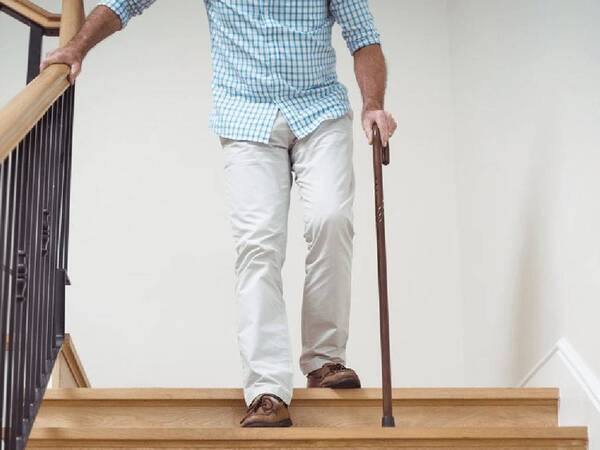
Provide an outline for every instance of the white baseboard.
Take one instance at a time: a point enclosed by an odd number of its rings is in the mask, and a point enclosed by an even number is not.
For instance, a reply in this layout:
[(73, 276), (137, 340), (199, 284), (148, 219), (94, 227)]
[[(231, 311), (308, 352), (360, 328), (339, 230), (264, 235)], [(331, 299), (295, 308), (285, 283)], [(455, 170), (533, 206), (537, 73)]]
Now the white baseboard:
[(564, 426), (576, 426), (581, 425), (588, 426), (590, 441), (589, 450), (600, 450), (600, 381), (583, 359), (565, 338), (561, 338), (536, 366), (525, 376), (519, 385), (523, 387), (530, 386), (554, 386), (560, 389), (560, 402), (559, 423)]

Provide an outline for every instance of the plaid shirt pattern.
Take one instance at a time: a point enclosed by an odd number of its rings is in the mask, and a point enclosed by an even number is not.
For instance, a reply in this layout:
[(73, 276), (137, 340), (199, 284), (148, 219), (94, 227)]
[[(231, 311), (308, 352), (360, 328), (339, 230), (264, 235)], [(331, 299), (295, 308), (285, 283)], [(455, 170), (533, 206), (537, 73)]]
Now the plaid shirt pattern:
[[(281, 111), (296, 136), (302, 138), (314, 131), (323, 120), (339, 118), (350, 111), (346, 88), (338, 81), (335, 68), (336, 58), (331, 42), (331, 32), (334, 22), (339, 24), (350, 53), (365, 46), (381, 42), (366, 0), (204, 0), (209, 22), (213, 68), (211, 128), (220, 136), (233, 139), (268, 143), (276, 113)], [(107, 6), (119, 16), (124, 27), (132, 17), (140, 14), (156, 0), (103, 0), (98, 3)]]

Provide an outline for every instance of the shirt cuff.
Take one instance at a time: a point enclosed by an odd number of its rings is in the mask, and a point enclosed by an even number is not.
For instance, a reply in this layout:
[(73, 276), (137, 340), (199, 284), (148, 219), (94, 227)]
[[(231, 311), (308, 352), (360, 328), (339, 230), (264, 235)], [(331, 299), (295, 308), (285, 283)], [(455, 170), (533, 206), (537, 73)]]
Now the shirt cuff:
[(371, 32), (357, 36), (354, 36), (350, 39), (347, 40), (347, 45), (349, 50), (352, 55), (358, 50), (369, 45), (376, 44), (381, 44), (380, 36), (378, 32)]
[(102, 0), (98, 2), (98, 5), (102, 5), (107, 7), (113, 11), (120, 19), (122, 28), (124, 28), (134, 14), (131, 10), (130, 2), (122, 0)]

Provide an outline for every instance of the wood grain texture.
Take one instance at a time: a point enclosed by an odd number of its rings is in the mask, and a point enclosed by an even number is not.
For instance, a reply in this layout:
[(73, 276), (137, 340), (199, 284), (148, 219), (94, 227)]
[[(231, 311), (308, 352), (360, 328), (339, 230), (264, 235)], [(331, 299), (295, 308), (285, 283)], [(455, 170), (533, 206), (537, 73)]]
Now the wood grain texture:
[(64, 47), (78, 32), (83, 24), (85, 18), (83, 4), (82, 0), (62, 0), (62, 5), (61, 24), (59, 38), (60, 47)]
[[(39, 427), (98, 427), (111, 428), (130, 427), (137, 428), (236, 427), (245, 410), (241, 389), (145, 389), (48, 389), (35, 424)], [(393, 402), (398, 426), (410, 427), (427, 426), (440, 427), (513, 426), (548, 427), (557, 426), (558, 406), (558, 391), (554, 389), (393, 389)], [(381, 418), (381, 389), (362, 389), (352, 390), (310, 389), (296, 389), (289, 411), (297, 427), (357, 427), (378, 425)]]
[(48, 11), (28, 0), (0, 0), (0, 5), (12, 10), (31, 21), (48, 30), (59, 30), (62, 16)]
[(52, 388), (74, 388), (78, 387), (77, 382), (73, 376), (63, 355), (59, 353), (56, 361), (53, 368), (51, 378)]
[[(149, 405), (145, 407), (137, 406), (58, 406), (52, 407), (42, 406), (35, 427), (97, 427), (118, 428), (123, 427), (154, 428), (219, 427), (224, 428), (237, 426), (245, 411), (241, 404), (237, 407), (186, 407)], [(556, 426), (556, 409), (550, 408), (528, 407), (484, 406), (468, 407), (461, 406), (431, 407), (422, 406), (406, 407), (396, 406), (396, 424), (401, 427), (433, 426), (437, 427), (514, 426)], [(296, 427), (342, 427), (379, 426), (381, 418), (381, 406), (368, 407), (332, 407), (322, 408), (295, 406), (290, 409), (291, 417)]]
[(45, 447), (66, 448), (260, 448), (439, 448), (580, 448), (585, 448), (587, 444), (587, 429), (578, 427), (514, 428), (382, 428), (378, 427), (345, 429), (327, 428), (291, 428), (283, 429), (245, 429), (241, 428), (221, 429), (84, 429), (37, 428), (32, 431), (27, 448)]
[[(549, 446), (538, 443), (534, 443), (524, 446), (508, 446), (504, 443), (498, 443), (492, 446), (489, 444), (480, 444), (474, 442), (467, 444), (458, 444), (453, 447), (455, 449), (467, 449), (471, 450), (476, 449), (483, 450), (492, 448), (495, 450), (521, 450), (525, 449), (546, 450), (587, 450), (587, 445), (569, 445), (567, 446), (558, 444)], [(384, 447), (377, 444), (368, 446), (364, 445), (360, 447), (344, 445), (341, 447), (347, 450), (363, 450), (377, 448), (385, 448), (389, 450), (399, 449), (416, 448), (420, 450), (437, 450), (444, 449), (449, 447), (443, 443), (435, 446), (426, 446), (421, 443), (417, 446), (406, 443)], [(58, 447), (45, 446), (32, 448), (44, 448), (48, 450), (59, 450), (79, 448), (84, 448), (87, 450), (119, 450), (124, 447), (95, 447), (75, 445), (71, 446), (66, 445)], [(136, 446), (135, 449), (140, 450), (151, 450), (163, 448), (168, 448), (171, 450), (186, 450), (204, 448), (192, 445), (188, 447), (183, 447), (175, 445), (148, 447), (150, 446)], [(331, 446), (323, 447), (311, 446), (311, 450), (328, 450), (335, 447)], [(286, 450), (298, 450), (307, 448), (308, 447), (285, 447)], [(240, 447), (221, 447), (220, 450), (235, 450)], [(245, 447), (245, 450), (258, 450), (260, 447)], [(274, 449), (278, 447), (261, 447)]]
[[(67, 65), (58, 64), (47, 67), (4, 107), (0, 111), (0, 163), (4, 160), (33, 127), (61, 94), (69, 87), (68, 77), (70, 69)], [(79, 28), (82, 19), (83, 9), (82, 0), (63, 0), (63, 13), (61, 17), (61, 43), (70, 40)], [(1, 0), (4, 5), (10, 0)], [(22, 1), (17, 3), (24, 4)]]
[[(162, 401), (167, 400), (201, 402), (215, 402), (224, 403), (237, 402), (243, 398), (243, 390), (238, 388), (95, 388), (91, 389), (77, 389), (47, 390), (45, 401), (64, 400), (82, 400), (97, 401), (101, 400)], [(393, 400), (398, 401), (420, 401), (424, 402), (433, 401), (437, 403), (442, 401), (465, 402), (491, 401), (500, 403), (525, 402), (557, 402), (559, 398), (559, 390), (555, 388), (394, 388), (392, 392)], [(302, 402), (328, 402), (332, 400), (347, 402), (357, 401), (362, 402), (367, 401), (376, 402), (381, 401), (381, 388), (371, 388), (334, 390), (323, 388), (295, 388), (293, 394), (293, 403)]]
[(89, 388), (91, 386), (83, 365), (79, 357), (70, 334), (66, 333), (57, 360), (52, 373), (52, 388)]

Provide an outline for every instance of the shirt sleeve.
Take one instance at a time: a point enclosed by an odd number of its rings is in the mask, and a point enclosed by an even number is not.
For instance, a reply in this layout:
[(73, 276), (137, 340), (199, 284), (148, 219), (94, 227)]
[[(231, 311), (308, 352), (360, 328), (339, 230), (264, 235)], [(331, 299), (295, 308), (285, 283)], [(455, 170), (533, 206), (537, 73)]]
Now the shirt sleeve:
[(147, 8), (153, 4), (155, 0), (100, 0), (97, 5), (102, 5), (107, 7), (117, 14), (121, 21), (122, 28), (124, 28), (132, 17), (140, 14)]
[(334, 19), (340, 26), (342, 30), (342, 35), (352, 55), (359, 49), (368, 45), (381, 43), (379, 34), (375, 26), (373, 17), (369, 9), (368, 0), (330, 0), (330, 11)]

